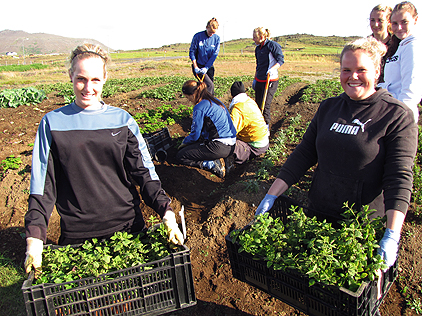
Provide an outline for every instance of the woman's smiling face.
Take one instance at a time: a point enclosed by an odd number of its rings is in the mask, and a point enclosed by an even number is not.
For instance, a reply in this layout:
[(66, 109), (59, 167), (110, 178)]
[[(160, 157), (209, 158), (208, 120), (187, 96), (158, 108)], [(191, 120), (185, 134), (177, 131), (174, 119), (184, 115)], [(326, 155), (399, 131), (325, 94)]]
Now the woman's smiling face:
[(341, 71), (340, 78), (341, 84), (346, 94), (353, 100), (363, 100), (375, 93), (375, 88), (377, 80), (379, 76), (379, 67), (375, 67), (374, 63), (370, 56), (364, 51), (359, 49), (354, 51), (352, 50), (345, 52), (341, 61)]
[(406, 38), (411, 35), (417, 22), (418, 16), (414, 17), (413, 17), (411, 13), (403, 9), (393, 13), (391, 17), (391, 25), (393, 33), (400, 39), (402, 40)]
[(387, 15), (388, 13), (384, 11), (372, 11), (370, 15), (370, 26), (373, 33), (376, 38), (379, 39), (383, 36), (389, 35), (388, 34), (389, 19)]
[(75, 103), (82, 108), (86, 108), (92, 105), (98, 105), (98, 102), (101, 101), (101, 95), (103, 87), (106, 81), (106, 75), (104, 71), (104, 61), (99, 57), (92, 57), (86, 58), (77, 61), (73, 67), (73, 71), (68, 73), (72, 82), (75, 95)]

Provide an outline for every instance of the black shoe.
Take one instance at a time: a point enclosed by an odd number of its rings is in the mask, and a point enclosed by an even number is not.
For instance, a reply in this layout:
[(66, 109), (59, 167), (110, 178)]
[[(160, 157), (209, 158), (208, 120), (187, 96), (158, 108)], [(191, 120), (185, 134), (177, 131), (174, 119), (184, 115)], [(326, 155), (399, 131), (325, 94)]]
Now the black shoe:
[(224, 159), (226, 175), (228, 175), (234, 168), (235, 167), (234, 162), (234, 155), (230, 155)]
[(211, 172), (218, 176), (220, 178), (224, 178), (225, 176), (225, 166), (224, 159), (222, 158), (215, 160), (214, 161), (215, 166), (211, 169)]

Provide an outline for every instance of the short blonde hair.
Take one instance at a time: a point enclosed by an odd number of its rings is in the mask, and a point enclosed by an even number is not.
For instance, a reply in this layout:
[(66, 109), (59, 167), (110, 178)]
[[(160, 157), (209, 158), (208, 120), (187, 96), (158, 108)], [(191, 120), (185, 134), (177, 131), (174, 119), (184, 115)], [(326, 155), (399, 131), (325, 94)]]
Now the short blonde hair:
[(270, 33), (269, 29), (265, 29), (262, 27), (258, 27), (254, 29), (254, 33), (256, 33), (260, 36), (263, 36), (265, 40), (266, 39), (270, 39)]
[(381, 62), (382, 57), (386, 54), (387, 49), (385, 45), (370, 35), (369, 37), (357, 39), (346, 44), (343, 49), (340, 56), (340, 64), (342, 63), (343, 57), (346, 52), (350, 51), (363, 50), (372, 60), (376, 69), (379, 69)]
[(107, 52), (100, 47), (99, 45), (95, 45), (90, 43), (85, 43), (76, 47), (71, 53), (69, 57), (69, 73), (73, 74), (76, 61), (82, 60), (88, 58), (101, 58), (104, 63), (104, 74), (106, 77), (107, 71), (107, 65), (111, 60)]

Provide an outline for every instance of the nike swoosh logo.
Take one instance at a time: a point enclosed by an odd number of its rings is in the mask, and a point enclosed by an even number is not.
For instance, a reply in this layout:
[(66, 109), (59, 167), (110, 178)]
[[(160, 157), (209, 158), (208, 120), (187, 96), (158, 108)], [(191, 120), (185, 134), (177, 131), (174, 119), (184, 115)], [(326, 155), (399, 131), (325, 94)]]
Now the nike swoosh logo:
[(113, 131), (111, 134), (113, 137), (116, 136), (122, 132), (121, 131), (114, 133)]

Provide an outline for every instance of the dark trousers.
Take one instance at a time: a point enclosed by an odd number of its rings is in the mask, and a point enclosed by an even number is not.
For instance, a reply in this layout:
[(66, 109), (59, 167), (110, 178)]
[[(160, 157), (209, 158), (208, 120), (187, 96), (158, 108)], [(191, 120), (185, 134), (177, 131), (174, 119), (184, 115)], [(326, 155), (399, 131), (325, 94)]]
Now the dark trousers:
[(235, 146), (226, 145), (218, 141), (209, 141), (205, 143), (198, 142), (187, 146), (177, 152), (176, 159), (180, 164), (201, 168), (202, 170), (203, 166), (202, 165), (203, 161), (216, 160), (216, 159), (225, 158), (232, 154), (234, 151)]
[(259, 148), (254, 147), (247, 143), (238, 139), (236, 141), (236, 145), (234, 153), (234, 162), (237, 164), (241, 164), (258, 156), (266, 152), (269, 147), (269, 145)]
[[(268, 90), (264, 107), (263, 112), (264, 119), (267, 125), (269, 125), (271, 121), (271, 103), (276, 92), (278, 87), (279, 82), (278, 80), (276, 81), (271, 81), (269, 84)], [(261, 110), (262, 112), (262, 103), (265, 91), (266, 82), (256, 82), (255, 87), (255, 100), (257, 104)]]
[[(209, 68), (207, 72), (204, 76), (203, 81), (206, 83), (208, 92), (212, 95), (214, 95), (214, 82), (213, 84), (215, 70), (214, 66), (213, 66)], [(202, 74), (196, 74), (195, 71), (193, 64), (192, 65), (192, 71), (196, 79), (200, 81), (202, 80)], [(203, 68), (205, 66), (197, 64), (199, 68)]]

